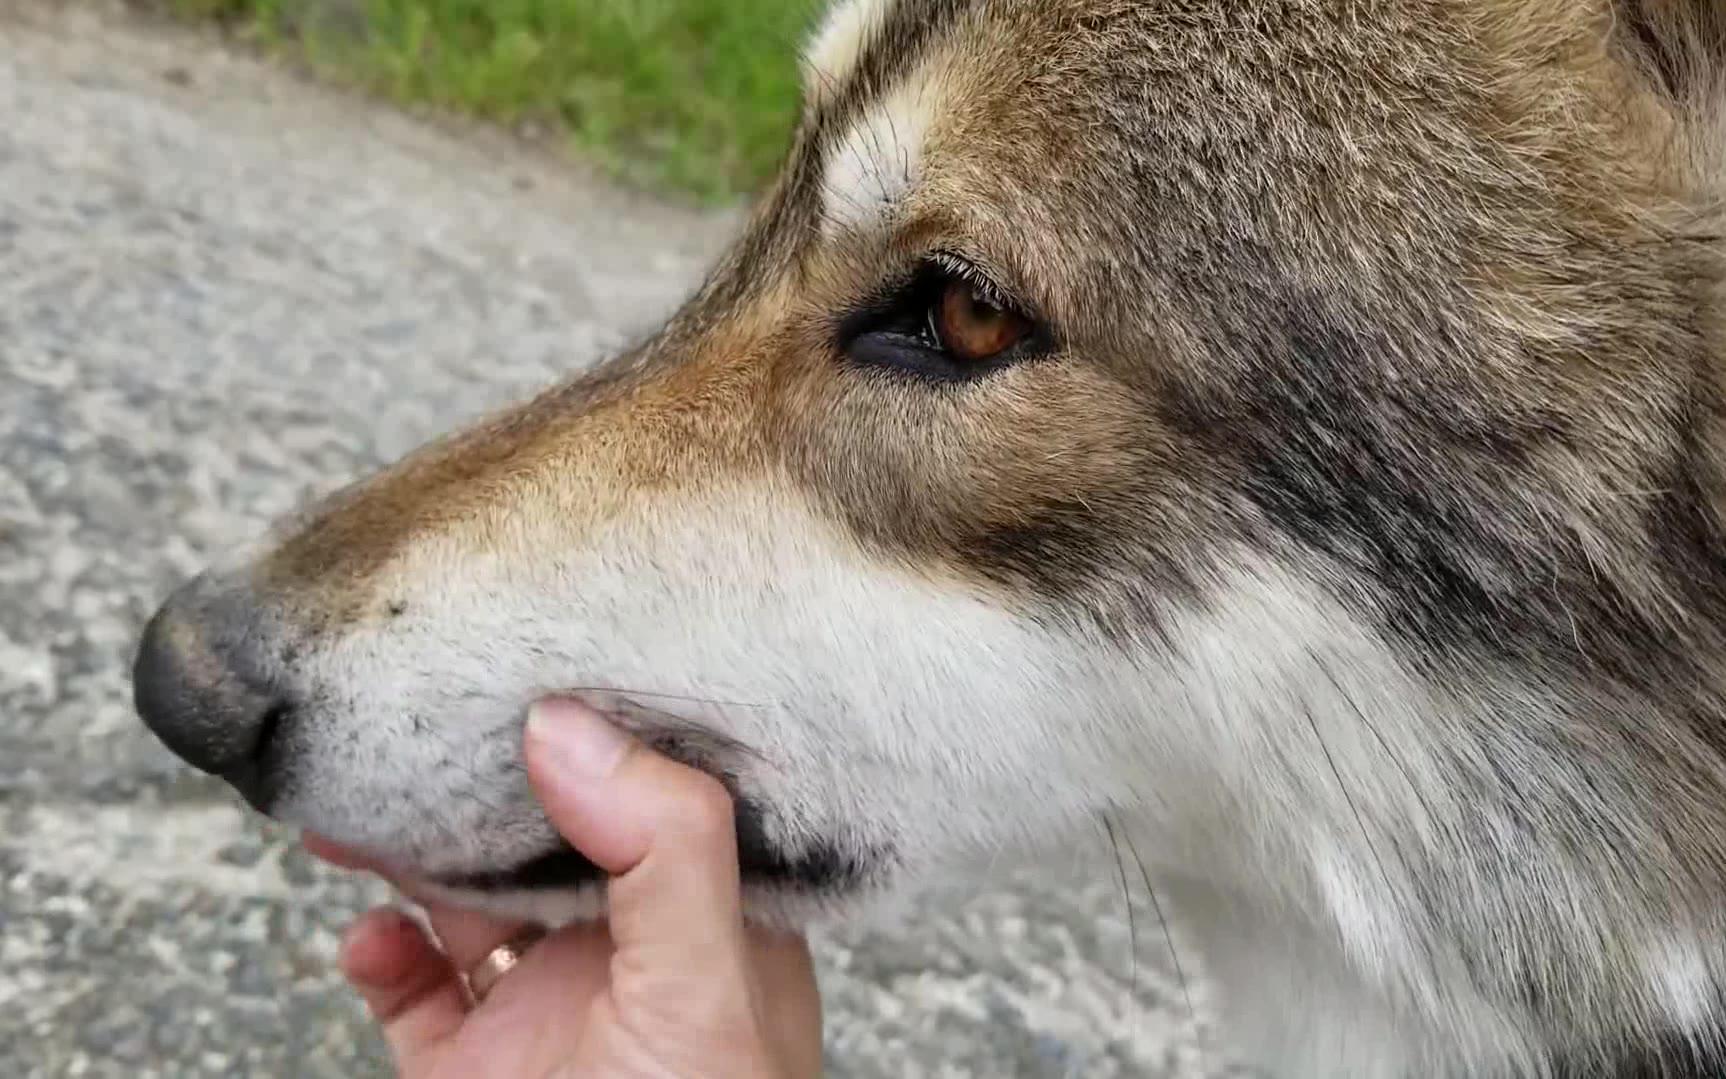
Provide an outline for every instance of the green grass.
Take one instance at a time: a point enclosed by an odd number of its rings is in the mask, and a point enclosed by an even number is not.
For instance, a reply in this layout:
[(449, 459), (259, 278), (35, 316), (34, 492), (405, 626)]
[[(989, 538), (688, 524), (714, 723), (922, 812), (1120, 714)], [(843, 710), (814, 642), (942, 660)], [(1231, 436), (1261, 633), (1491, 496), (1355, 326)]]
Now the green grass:
[(222, 18), (261, 41), (297, 52), (322, 72), (350, 78), (403, 103), (428, 104), (514, 125), (529, 123), (565, 133), (577, 149), (628, 181), (713, 202), (756, 191), (778, 162), (795, 117), (798, 98), (797, 49), (813, 16), (814, 0), (169, 0), (181, 13)]

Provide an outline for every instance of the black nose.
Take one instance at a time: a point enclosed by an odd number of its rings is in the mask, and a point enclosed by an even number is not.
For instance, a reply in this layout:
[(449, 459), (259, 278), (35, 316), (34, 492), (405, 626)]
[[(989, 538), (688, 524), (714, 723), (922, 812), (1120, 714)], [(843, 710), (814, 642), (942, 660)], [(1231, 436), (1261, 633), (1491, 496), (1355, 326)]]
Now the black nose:
[(198, 578), (172, 596), (147, 625), (134, 666), (134, 702), (143, 721), (168, 748), (196, 768), (224, 778), (258, 810), (268, 812), (275, 772), (271, 759), (273, 745), (288, 711), (285, 698), (258, 673), (260, 665), (251, 653), (259, 635), (246, 625), (244, 608), (206, 578)]

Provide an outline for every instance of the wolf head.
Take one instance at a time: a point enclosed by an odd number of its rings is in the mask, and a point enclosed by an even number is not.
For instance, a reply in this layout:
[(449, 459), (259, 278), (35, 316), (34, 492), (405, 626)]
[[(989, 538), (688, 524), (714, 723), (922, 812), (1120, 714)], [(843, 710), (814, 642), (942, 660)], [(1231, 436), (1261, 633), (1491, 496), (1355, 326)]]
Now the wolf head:
[(759, 914), (796, 920), (911, 887), (971, 855), (1131, 820), (1155, 862), (1298, 913), (1387, 994), (1434, 1007), (1446, 973), (1538, 1035), (1613, 1038), (1607, 1015), (1694, 1024), (1726, 955), (1689, 946), (1716, 928), (1726, 874), (1726, 579), (1721, 511), (1723, 89), (1726, 16), (1705, 0), (1230, 0), (852, 0), (831, 12), (806, 55), (807, 106), (785, 167), (737, 244), (660, 334), (611, 363), (339, 493), (184, 588), (151, 623), (137, 667), (140, 711), (170, 747), (233, 782), (259, 809), (388, 857), (478, 904), (558, 920), (585, 908), (597, 874), (558, 839), (534, 805), (518, 757), (524, 707), (546, 693), (583, 695), (665, 750), (723, 777), (737, 799), (746, 884)]

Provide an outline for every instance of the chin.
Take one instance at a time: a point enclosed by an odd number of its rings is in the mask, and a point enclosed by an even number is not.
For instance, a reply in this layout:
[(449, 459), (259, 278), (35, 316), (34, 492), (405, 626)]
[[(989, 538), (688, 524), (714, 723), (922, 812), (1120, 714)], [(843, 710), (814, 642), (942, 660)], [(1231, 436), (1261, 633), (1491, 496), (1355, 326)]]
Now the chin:
[[(577, 851), (565, 850), (551, 853), (510, 870), (427, 879), (415, 890), (429, 898), (463, 909), (550, 928), (603, 918), (606, 908), (606, 876)], [(742, 881), (745, 919), (752, 924), (771, 929), (802, 931), (825, 922), (856, 919), (881, 905), (889, 891), (882, 880), (866, 880), (861, 876), (819, 876), (815, 865), (797, 865), (784, 872), (745, 868)]]
[[(883, 850), (848, 855), (836, 844), (814, 842), (791, 854), (771, 839), (758, 803), (734, 793), (737, 853), (746, 918), (754, 924), (783, 929), (801, 929), (832, 918), (851, 918), (874, 907), (891, 891), (890, 880), (899, 875), (897, 859)], [(360, 843), (351, 848), (390, 868), (391, 877), (412, 881), (412, 893), (460, 908), (551, 928), (601, 917), (605, 913), (607, 873), (580, 852), (561, 839), (537, 854), (504, 859), (489, 867), (433, 868), (388, 850), (388, 844)], [(463, 847), (497, 849), (508, 844), (474, 834)], [(312, 829), (323, 837), (339, 834), (343, 829), (325, 826)]]

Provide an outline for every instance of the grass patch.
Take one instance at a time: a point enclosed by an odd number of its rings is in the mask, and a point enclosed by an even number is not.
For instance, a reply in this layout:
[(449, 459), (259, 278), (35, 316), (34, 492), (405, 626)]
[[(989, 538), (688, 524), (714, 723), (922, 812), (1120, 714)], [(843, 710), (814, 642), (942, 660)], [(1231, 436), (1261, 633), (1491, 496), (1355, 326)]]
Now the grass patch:
[(183, 14), (220, 17), (266, 43), (288, 47), (327, 73), (350, 78), (403, 103), (428, 104), (514, 125), (531, 123), (564, 132), (578, 149), (629, 182), (714, 202), (757, 190), (779, 162), (798, 107), (797, 49), (815, 13), (815, 0), (169, 0)]

